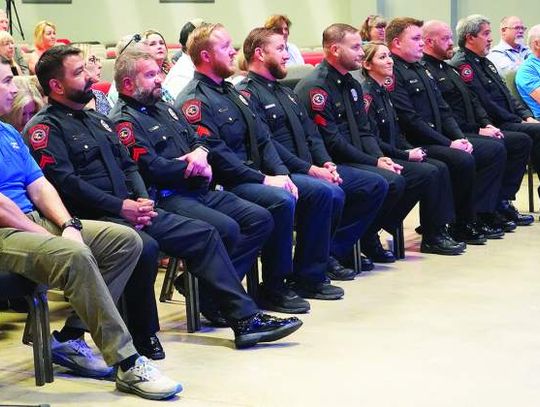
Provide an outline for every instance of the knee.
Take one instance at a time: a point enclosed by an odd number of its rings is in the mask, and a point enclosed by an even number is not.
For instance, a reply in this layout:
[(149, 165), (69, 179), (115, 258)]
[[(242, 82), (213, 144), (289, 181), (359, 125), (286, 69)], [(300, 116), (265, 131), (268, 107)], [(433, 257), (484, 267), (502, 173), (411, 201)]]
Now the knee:
[(397, 175), (393, 177), (392, 176), (392, 180), (389, 183), (389, 185), (388, 196), (398, 198), (403, 195), (406, 186), (406, 182), (404, 177)]
[(228, 251), (233, 250), (240, 237), (240, 227), (238, 223), (231, 219), (230, 221), (223, 222), (217, 227), (220, 236), (224, 244)]
[(159, 254), (160, 249), (159, 244), (155, 239), (145, 239), (142, 243), (142, 249), (141, 254), (139, 260), (139, 264), (152, 265), (157, 265)]

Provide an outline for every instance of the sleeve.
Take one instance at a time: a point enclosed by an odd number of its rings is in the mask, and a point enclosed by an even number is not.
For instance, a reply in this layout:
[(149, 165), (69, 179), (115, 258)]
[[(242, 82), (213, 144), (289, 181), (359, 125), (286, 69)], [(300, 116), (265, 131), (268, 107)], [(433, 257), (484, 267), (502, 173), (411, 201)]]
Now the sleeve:
[(432, 87), (437, 99), (439, 111), (440, 111), (443, 130), (444, 134), (449, 138), (453, 140), (464, 138), (463, 132), (461, 130), (453, 115), (450, 107), (443, 98), (441, 93), (437, 86), (433, 83)]
[(297, 86), (295, 91), (304, 105), (307, 111), (309, 116), (317, 126), (327, 149), (334, 160), (341, 163), (345, 162), (363, 164), (377, 166), (377, 158), (371, 156), (365, 153), (354, 146), (342, 135), (336, 122), (335, 114), (331, 106), (331, 100), (327, 91), (321, 87), (314, 85), (309, 85), (302, 88)]
[(321, 135), (316, 125), (310, 118), (306, 110), (304, 104), (299, 107), (302, 109), (303, 117), (302, 125), (304, 129), (305, 135), (313, 161), (315, 164), (320, 166), (327, 162), (333, 161), (328, 152), (324, 143)]
[(23, 165), (25, 177), (25, 186), (29, 185), (37, 179), (43, 177), (43, 173), (30, 153), (28, 148), (25, 144), (20, 134), (13, 127), (9, 126), (9, 130), (10, 132), (16, 140), (19, 147), (19, 152)]
[(513, 63), (503, 50), (494, 49), (486, 57), (494, 64), (497, 69), (499, 75), (503, 78), (510, 72), (516, 70), (516, 68)]
[(227, 145), (220, 137), (219, 127), (213, 118), (212, 110), (206, 101), (201, 98), (193, 97), (186, 100), (181, 103), (181, 110), (184, 116), (199, 138), (205, 138), (206, 144), (210, 150), (209, 159), (212, 166), (217, 172), (216, 177), (231, 184), (248, 183), (263, 183), (264, 179), (264, 175), (246, 165)]
[(41, 168), (48, 180), (52, 182), (66, 200), (84, 203), (92, 202), (94, 207), (108, 213), (119, 214), (122, 208), (123, 200), (105, 192), (82, 179), (77, 173), (70, 160), (69, 155), (64, 139), (64, 132), (58, 125), (47, 122), (35, 122), (25, 128), (25, 139), (29, 145), (29, 151)]

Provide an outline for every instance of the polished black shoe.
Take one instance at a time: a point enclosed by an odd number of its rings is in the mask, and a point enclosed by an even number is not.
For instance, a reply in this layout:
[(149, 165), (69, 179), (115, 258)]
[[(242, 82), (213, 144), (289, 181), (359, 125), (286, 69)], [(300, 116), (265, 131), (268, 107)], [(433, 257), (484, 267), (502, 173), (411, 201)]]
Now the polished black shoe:
[(448, 231), (449, 235), (457, 242), (464, 242), (468, 244), (477, 245), (483, 244), (487, 241), (485, 236), (479, 231), (473, 223), (467, 223), (459, 222), (448, 226)]
[(332, 257), (329, 257), (326, 275), (332, 280), (343, 281), (347, 281), (352, 280), (356, 277), (356, 272), (350, 268), (346, 268), (340, 264), (338, 260)]
[(510, 201), (502, 201), (497, 210), (499, 213), (507, 219), (515, 222), (517, 226), (526, 226), (532, 224), (534, 221), (534, 217), (531, 215), (525, 215), (520, 213), (513, 205)]
[(229, 327), (229, 324), (223, 315), (220, 310), (203, 309), (201, 304), (201, 308), (200, 312), (209, 323), (209, 325), (213, 327), (222, 328)]
[(481, 233), (488, 239), (499, 239), (503, 237), (505, 233), (501, 224), (496, 221), (491, 218), (492, 217), (481, 216), (476, 223), (476, 226)]
[(139, 354), (153, 360), (160, 360), (165, 358), (165, 353), (161, 344), (156, 334), (151, 336), (142, 338), (140, 337), (134, 337), (133, 342), (136, 349)]
[[(508, 219), (497, 212), (493, 212), (491, 213), (483, 213), (478, 215), (478, 223), (487, 225), (492, 229), (497, 231), (501, 230), (504, 232), (510, 232), (514, 231), (517, 227), (516, 223)], [(486, 235), (487, 239), (489, 237)]]
[(294, 281), (290, 283), (291, 289), (301, 297), (303, 298), (325, 300), (336, 300), (342, 298), (344, 295), (344, 290), (339, 287), (331, 285), (329, 280), (317, 283)]
[(251, 347), (260, 342), (270, 342), (278, 340), (287, 336), (294, 332), (302, 326), (302, 321), (296, 317), (284, 318), (278, 318), (260, 312), (244, 320), (239, 321), (234, 324), (233, 329), (235, 336), (235, 342), (236, 348), (241, 349)]
[(427, 253), (443, 255), (456, 255), (460, 254), (464, 251), (466, 247), (465, 243), (456, 241), (449, 236), (442, 233), (428, 237), (424, 236), (421, 243), (420, 251), (423, 253)]
[(361, 246), (362, 252), (374, 262), (385, 263), (392, 263), (396, 261), (395, 257), (392, 251), (383, 248), (380, 242), (379, 236), (376, 233), (375, 235), (362, 239)]
[(272, 290), (266, 289), (263, 282), (260, 287), (257, 302), (260, 307), (266, 310), (292, 314), (303, 313), (307, 313), (310, 309), (310, 303), (304, 299), (291, 289), (285, 286)]

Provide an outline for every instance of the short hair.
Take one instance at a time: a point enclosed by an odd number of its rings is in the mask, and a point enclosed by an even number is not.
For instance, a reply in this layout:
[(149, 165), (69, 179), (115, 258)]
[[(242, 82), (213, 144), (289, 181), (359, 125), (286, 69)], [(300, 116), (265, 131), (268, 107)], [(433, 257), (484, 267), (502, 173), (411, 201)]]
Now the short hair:
[(283, 23), (287, 24), (287, 28), (291, 28), (292, 24), (291, 20), (285, 15), (281, 15), (275, 14), (267, 18), (264, 24), (264, 28), (270, 29), (272, 30), (276, 30), (282, 28), (279, 26)]
[(56, 32), (56, 26), (55, 24), (51, 22), (46, 20), (41, 20), (43, 21), (38, 22), (35, 27), (34, 30), (34, 45), (38, 48), (40, 48), (43, 42), (43, 38), (46, 27), (52, 27)]
[(208, 50), (211, 44), (210, 38), (213, 32), (217, 29), (225, 28), (222, 24), (218, 23), (203, 23), (192, 32), (188, 39), (187, 44), (187, 53), (191, 58), (195, 66), (196, 66), (202, 62), (200, 54), (203, 50)]
[[(374, 59), (375, 54), (380, 46), (386, 46), (386, 44), (382, 42), (378, 41), (374, 41), (372, 42), (368, 42), (364, 44), (363, 45), (364, 54), (363, 62), (370, 62)], [(368, 72), (370, 72), (363, 67), (362, 68), (362, 72), (364, 77), (368, 78)]]
[(10, 43), (14, 44), (14, 40), (10, 33), (7, 31), (0, 31), (0, 45), (6, 45), (9, 43)]
[(456, 26), (456, 33), (458, 40), (458, 44), (461, 49), (465, 47), (467, 35), (477, 36), (481, 30), (482, 24), (490, 24), (489, 18), (479, 14), (474, 14), (463, 18), (459, 20)]
[(65, 72), (63, 63), (66, 58), (73, 55), (81, 55), (81, 50), (75, 47), (68, 45), (56, 45), (43, 53), (36, 64), (35, 71), (41, 86), (46, 96), (49, 96), (51, 89), (49, 83), (50, 79), (63, 79)]
[(400, 37), (405, 30), (411, 26), (415, 26), (421, 28), (423, 25), (423, 21), (421, 20), (409, 17), (398, 17), (390, 21), (386, 28), (385, 37), (386, 43), (390, 46), (394, 39)]
[(348, 24), (340, 23), (335, 23), (326, 28), (323, 32), (322, 40), (322, 44), (324, 49), (328, 49), (333, 44), (341, 42), (347, 33), (354, 34), (359, 33), (358, 29)]
[(530, 48), (532, 48), (532, 42), (540, 38), (540, 24), (536, 24), (538, 25), (535, 25), (529, 29), (527, 38), (527, 42)]
[(256, 48), (261, 48), (265, 46), (269, 42), (269, 38), (273, 35), (281, 35), (281, 34), (271, 29), (263, 27), (257, 27), (250, 31), (243, 44), (243, 54), (245, 59), (247, 63), (251, 62), (255, 52)]
[(387, 22), (383, 16), (377, 15), (368, 15), (360, 27), (360, 33), (362, 40), (367, 42), (372, 40), (370, 34), (371, 29), (376, 26), (380, 24), (384, 24), (384, 26), (387, 26)]
[(134, 79), (137, 73), (136, 65), (139, 60), (155, 60), (151, 53), (142, 49), (131, 47), (127, 49), (116, 59), (114, 67), (114, 80), (116, 87), (119, 92), (122, 90), (122, 78), (127, 77)]
[(200, 18), (196, 18), (192, 20), (191, 20), (184, 24), (184, 25), (181, 29), (179, 36), (179, 42), (182, 46), (183, 50), (185, 51), (187, 45), (187, 41), (189, 36), (193, 30), (201, 25), (204, 21)]
[(1, 117), (3, 121), (12, 125), (19, 130), (24, 127), (25, 123), (22, 123), (22, 115), (24, 107), (30, 102), (34, 102), (36, 106), (36, 111), (38, 111), (46, 104), (38, 84), (35, 76), (16, 76), (12, 79), (18, 90), (16, 97), (15, 97), (11, 111)]

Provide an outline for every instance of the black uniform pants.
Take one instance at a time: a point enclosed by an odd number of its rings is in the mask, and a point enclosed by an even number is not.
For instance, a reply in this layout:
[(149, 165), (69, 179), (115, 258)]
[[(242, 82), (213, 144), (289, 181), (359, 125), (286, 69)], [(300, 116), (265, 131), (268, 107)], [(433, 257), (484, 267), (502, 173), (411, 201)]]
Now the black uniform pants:
[(506, 122), (498, 125), (501, 130), (507, 131), (511, 131), (525, 133), (532, 139), (531, 159), (536, 172), (540, 179), (540, 123), (512, 123)]

